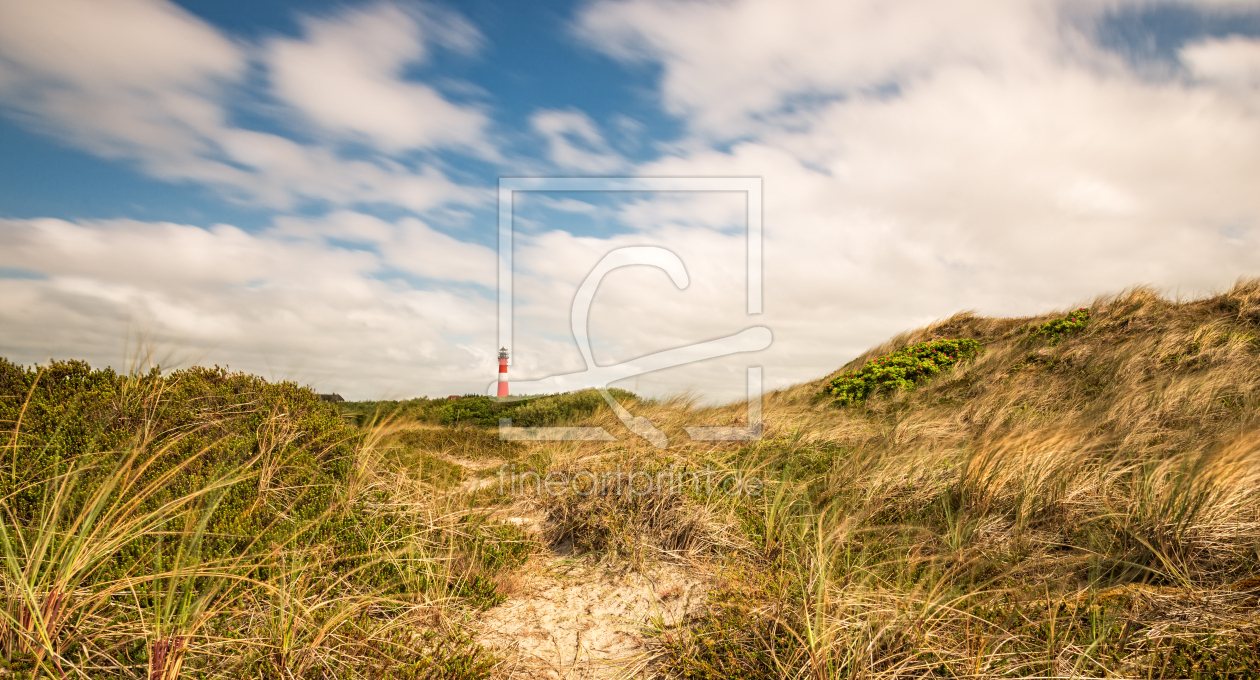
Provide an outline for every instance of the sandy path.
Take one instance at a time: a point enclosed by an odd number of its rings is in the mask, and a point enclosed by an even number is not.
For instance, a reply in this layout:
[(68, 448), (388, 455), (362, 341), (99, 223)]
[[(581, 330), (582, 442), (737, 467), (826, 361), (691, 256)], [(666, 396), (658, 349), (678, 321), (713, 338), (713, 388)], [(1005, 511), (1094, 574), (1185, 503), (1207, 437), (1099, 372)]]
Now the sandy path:
[(654, 626), (671, 626), (701, 612), (708, 578), (695, 569), (663, 564), (642, 574), (633, 572), (614, 573), (574, 560), (555, 558), (535, 573), (525, 577), (517, 586), (518, 591), (503, 604), (486, 612), (480, 620), (478, 642), (496, 649), (508, 659), (511, 678), (578, 680), (620, 677), (647, 677), (645, 670), (651, 659), (651, 649), (646, 632)]

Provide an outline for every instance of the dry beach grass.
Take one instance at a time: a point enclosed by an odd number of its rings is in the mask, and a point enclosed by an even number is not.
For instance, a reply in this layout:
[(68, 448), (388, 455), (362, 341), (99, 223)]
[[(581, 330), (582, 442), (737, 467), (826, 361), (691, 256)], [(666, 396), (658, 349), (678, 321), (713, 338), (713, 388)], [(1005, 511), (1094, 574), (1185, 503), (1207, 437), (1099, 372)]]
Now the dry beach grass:
[[(702, 407), (687, 399), (623, 402), (664, 430), (672, 444), (662, 450), (625, 431), (611, 410), (562, 411), (559, 423), (603, 426), (618, 442), (500, 442), (489, 429), (398, 414), (356, 427), (319, 422), (337, 440), (310, 440), (314, 403), (271, 399), (263, 389), (219, 401), (167, 430), (145, 429), (172, 388), (170, 380), (123, 378), (109, 399), (145, 402), (115, 447), (80, 445), (81, 458), (57, 458), (43, 478), (19, 475), (5, 488), (4, 663), (10, 674), (44, 677), (659, 677), (663, 678), (1032, 677), (1260, 677), (1260, 338), (1260, 282), (1243, 281), (1224, 294), (1177, 302), (1141, 288), (1092, 301), (1089, 322), (1054, 335), (1030, 332), (1068, 313), (996, 320), (964, 313), (890, 340), (842, 368), (850, 372), (903, 348), (938, 339), (974, 339), (984, 351), (907, 390), (882, 391), (843, 407), (819, 392), (832, 376), (765, 395), (760, 442), (694, 442), (683, 431), (687, 425), (745, 425), (745, 405)], [(503, 483), (500, 474), (569, 480), (618, 470), (760, 482), (749, 494), (685, 483), (646, 493), (539, 492), (538, 485)], [(215, 532), (230, 533), (214, 514), (222, 489), (247, 488), (246, 506), (264, 508), (269, 544), (238, 539), (227, 552), (205, 548)], [(230, 466), (204, 466), (196, 485), (173, 486), (181, 474), (138, 476), (127, 471), (210, 429), (180, 460), (216, 459), (230, 438), (238, 453)], [(22, 436), (30, 372), (9, 407), (6, 459), (52, 440)], [(315, 450), (302, 464), (328, 468), (318, 480), (294, 476), (285, 457)], [(319, 511), (306, 511), (312, 488), (327, 488)]]

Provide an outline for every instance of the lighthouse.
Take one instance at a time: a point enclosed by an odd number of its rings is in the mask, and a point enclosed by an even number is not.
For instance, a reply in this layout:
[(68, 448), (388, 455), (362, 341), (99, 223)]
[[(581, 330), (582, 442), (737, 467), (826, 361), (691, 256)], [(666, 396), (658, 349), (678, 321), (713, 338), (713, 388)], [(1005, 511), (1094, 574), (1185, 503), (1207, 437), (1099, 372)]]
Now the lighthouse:
[(501, 348), (498, 353), (499, 367), (499, 373), (497, 395), (499, 397), (507, 397), (509, 394), (508, 380), (507, 376), (508, 368), (508, 350), (505, 348)]

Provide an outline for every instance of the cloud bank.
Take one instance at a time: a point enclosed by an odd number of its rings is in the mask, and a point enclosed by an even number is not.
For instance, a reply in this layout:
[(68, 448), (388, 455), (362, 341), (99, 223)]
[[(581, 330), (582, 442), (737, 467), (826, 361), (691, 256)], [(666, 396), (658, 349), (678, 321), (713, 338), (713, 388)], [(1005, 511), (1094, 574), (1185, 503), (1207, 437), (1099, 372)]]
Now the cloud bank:
[[(1160, 64), (1139, 62), (1107, 41), (1107, 25), (1155, 8), (1157, 3), (1038, 0), (995, 2), (740, 0), (724, 3), (629, 0), (588, 2), (571, 18), (571, 36), (630, 70), (648, 67), (661, 74), (647, 97), (682, 124), (682, 136), (655, 139), (655, 156), (633, 163), (611, 147), (605, 132), (625, 123), (559, 103), (523, 112), (521, 129), (505, 129), (504, 100), (464, 101), (417, 73), (441, 50), (474, 59), (493, 42), (466, 18), (410, 4), (367, 4), (299, 20), (300, 32), (245, 42), (166, 2), (121, 0), (111, 8), (70, 0), (36, 4), (0, 2), (0, 101), (9, 115), (84, 151), (125, 162), (158, 179), (201, 184), (275, 213), (263, 231), (134, 221), (6, 220), (0, 224), (0, 266), (21, 274), (0, 279), (4, 353), (23, 359), (120, 353), (120, 328), (152, 325), (195, 354), (246, 368), (300, 375), (356, 398), (477, 391), (493, 378), (495, 262), (492, 209), (465, 231), (442, 225), (439, 214), (490, 208), (495, 176), (455, 179), (442, 154), (467, 157), (510, 176), (525, 168), (550, 175), (762, 176), (765, 190), (765, 315), (745, 314), (742, 195), (539, 196), (518, 218), (515, 375), (534, 378), (582, 367), (568, 330), (571, 295), (604, 252), (625, 245), (663, 245), (680, 254), (693, 285), (678, 291), (659, 270), (617, 270), (596, 298), (591, 320), (596, 359), (605, 364), (766, 324), (776, 333), (773, 347), (756, 357), (771, 387), (817, 377), (898, 331), (968, 308), (987, 314), (1036, 314), (1144, 282), (1185, 294), (1203, 293), (1260, 270), (1260, 37), (1243, 33), (1194, 35)], [(652, 394), (693, 390), (714, 400), (739, 397), (747, 356), (643, 376), (628, 387)], [(1260, 14), (1254, 2), (1202, 2), (1186, 7), (1215, 16)], [(234, 115), (244, 101), (276, 116), (273, 128), (243, 127)], [(510, 145), (514, 136), (534, 139), (545, 156), (524, 157)]]

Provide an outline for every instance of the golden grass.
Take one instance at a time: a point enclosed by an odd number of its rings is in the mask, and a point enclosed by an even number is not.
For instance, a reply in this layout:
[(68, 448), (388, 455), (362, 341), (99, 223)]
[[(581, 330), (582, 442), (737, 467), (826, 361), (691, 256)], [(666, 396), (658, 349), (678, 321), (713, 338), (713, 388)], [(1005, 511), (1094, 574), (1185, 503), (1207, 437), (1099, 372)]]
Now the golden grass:
[[(843, 371), (907, 345), (939, 338), (971, 338), (984, 343), (985, 353), (911, 392), (877, 395), (861, 406), (836, 408), (816, 395), (825, 378), (764, 396), (765, 438), (754, 446), (688, 441), (685, 425), (742, 423), (743, 404), (698, 409), (688, 398), (626, 405), (667, 432), (673, 445), (662, 452), (632, 436), (615, 444), (537, 443), (557, 471), (585, 467), (712, 466), (766, 477), (765, 495), (753, 499), (689, 495), (661, 500), (540, 496), (535, 503), (559, 538), (641, 563), (649, 555), (673, 557), (672, 538), (683, 525), (697, 545), (726, 561), (742, 577), (730, 581), (709, 618), (683, 631), (663, 633), (659, 672), (702, 677), (889, 677), (929, 674), (963, 677), (1143, 676), (1152, 669), (1229, 678), (1260, 674), (1259, 622), (1254, 591), (1230, 586), (1254, 577), (1260, 556), (1260, 339), (1260, 281), (1242, 281), (1226, 293), (1184, 302), (1169, 301), (1146, 287), (1094, 300), (1090, 325), (1056, 344), (1027, 338), (1025, 330), (1067, 312), (1022, 319), (986, 319), (967, 312), (897, 337), (853, 360)], [(626, 435), (610, 412), (590, 421)]]
[[(994, 320), (966, 312), (893, 338), (838, 370), (848, 370), (907, 345), (943, 337), (981, 341), (986, 351), (912, 391), (876, 395), (862, 405), (838, 408), (817, 395), (826, 378), (765, 394), (763, 439), (752, 443), (690, 441), (685, 426), (746, 424), (745, 404), (700, 407), (694, 398), (631, 401), (624, 406), (663, 430), (672, 444), (663, 450), (627, 432), (613, 412), (603, 409), (580, 424), (603, 426), (620, 442), (505, 442), (480, 429), (450, 430), (402, 422), (380, 423), (365, 431), (355, 464), (327, 518), (358, 508), (366, 555), (359, 572), (384, 564), (397, 577), (388, 590), (356, 581), (324, 543), (278, 546), (251, 563), (176, 559), (161, 570), (127, 574), (103, 588), (84, 589), (77, 574), (156, 522), (177, 546), (192, 546), (215, 483), (180, 498), (155, 518), (109, 505), (65, 531), (5, 525), (5, 613), (0, 623), (8, 667), (35, 677), (343, 677), (487, 678), (506, 671), (472, 642), (471, 610), (528, 590), (529, 573), (503, 555), (546, 554), (501, 519), (537, 521), (541, 543), (586, 555), (604, 568), (650, 570), (655, 562), (702, 563), (720, 576), (708, 591), (708, 614), (686, 622), (656, 625), (653, 652), (634, 667), (649, 677), (722, 678), (971, 677), (1260, 677), (1260, 427), (1260, 281), (1242, 281), (1228, 291), (1198, 300), (1172, 301), (1145, 287), (1093, 300), (1089, 326), (1057, 343), (1027, 337), (1027, 329), (1063, 315)], [(710, 492), (684, 486), (646, 494), (517, 493), (492, 478), (501, 471), (564, 479), (613, 470), (712, 474), (762, 481), (755, 495)], [(277, 416), (252, 468), (218, 483), (257, 483), (261, 500), (280, 507), (300, 501), (300, 492), (270, 487), (278, 457), (293, 434)], [(49, 513), (59, 512), (57, 484), (73, 484), (69, 476), (49, 482)], [(427, 660), (402, 671), (406, 658)], [(126, 653), (139, 640), (148, 652)]]

